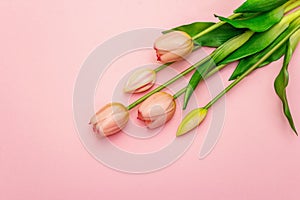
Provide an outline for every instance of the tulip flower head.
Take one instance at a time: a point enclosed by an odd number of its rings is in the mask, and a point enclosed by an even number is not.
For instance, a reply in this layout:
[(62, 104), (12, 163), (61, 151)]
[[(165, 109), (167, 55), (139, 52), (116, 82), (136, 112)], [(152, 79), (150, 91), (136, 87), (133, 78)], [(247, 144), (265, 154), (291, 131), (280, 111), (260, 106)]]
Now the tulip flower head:
[(167, 93), (163, 92), (157, 92), (144, 101), (140, 106), (138, 110), (138, 119), (142, 120), (148, 128), (153, 129), (162, 126), (172, 118), (175, 112), (176, 108), (176, 104), (174, 99), (173, 96)]
[(149, 89), (154, 85), (156, 78), (156, 73), (154, 70), (150, 69), (143, 68), (135, 71), (129, 78), (124, 88), (124, 92), (129, 93), (138, 93), (143, 92)]
[(93, 127), (94, 132), (102, 135), (107, 136), (112, 135), (122, 130), (126, 125), (129, 119), (129, 113), (126, 107), (123, 105), (119, 103), (111, 103), (109, 104), (108, 104), (102, 108), (91, 118), (90, 123)]
[(189, 55), (192, 51), (194, 46), (192, 38), (186, 33), (182, 31), (173, 31), (163, 35), (156, 39), (156, 40), (154, 44), (154, 48), (156, 51), (157, 56), (157, 60), (162, 62), (163, 63), (173, 62), (176, 61), (183, 59), (185, 56)]
[(205, 108), (197, 108), (188, 113), (184, 118), (178, 128), (176, 135), (177, 137), (183, 135), (188, 132), (197, 127), (205, 118), (207, 114), (207, 109)]

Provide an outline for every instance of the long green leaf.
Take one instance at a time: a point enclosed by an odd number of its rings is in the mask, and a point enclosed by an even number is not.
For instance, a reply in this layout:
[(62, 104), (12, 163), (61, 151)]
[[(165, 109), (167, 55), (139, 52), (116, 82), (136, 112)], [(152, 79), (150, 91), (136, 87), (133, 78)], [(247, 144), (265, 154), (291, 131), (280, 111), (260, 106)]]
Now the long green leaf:
[(285, 20), (281, 20), (281, 22), (275, 25), (270, 29), (267, 31), (260, 33), (256, 33), (242, 46), (236, 51), (234, 52), (225, 59), (221, 64), (224, 64), (239, 60), (246, 57), (254, 54), (261, 51), (271, 44), (289, 25)]
[(283, 4), (287, 2), (289, 0), (248, 0), (245, 2), (238, 8), (233, 12), (237, 13), (252, 12), (265, 12), (271, 10), (272, 10)]
[(201, 32), (211, 26), (215, 24), (216, 23), (210, 22), (194, 22), (194, 23), (182, 25), (166, 31), (163, 31), (164, 34), (170, 32), (177, 30), (178, 31), (183, 31), (190, 35), (192, 37), (196, 35), (200, 32)]
[(233, 19), (229, 19), (224, 17), (218, 16), (219, 19), (228, 23), (237, 28), (247, 28), (255, 32), (263, 32), (267, 30), (277, 23), (281, 20), (284, 14), (284, 6), (281, 6), (277, 8), (268, 12), (260, 13), (256, 15), (246, 18)]
[(184, 98), (183, 109), (186, 109), (188, 103), (193, 92), (196, 88), (201, 80), (205, 77), (205, 75), (209, 70), (215, 66), (215, 64), (212, 59), (202, 65), (198, 68), (197, 69), (193, 74), (189, 81), (188, 85), (187, 85)]
[(209, 60), (199, 67), (196, 70), (190, 80), (187, 87), (185, 94), (183, 106), (183, 109), (185, 109), (192, 94), (195, 89), (203, 78), (215, 65), (215, 63), (218, 63), (241, 46), (253, 35), (253, 31), (246, 31), (246, 32), (229, 40), (219, 47), (210, 55), (211, 57)]
[[(231, 38), (240, 34), (244, 32), (246, 30), (242, 29), (235, 28), (229, 24), (224, 24), (218, 28), (194, 40), (194, 43), (197, 45), (211, 47), (218, 47)], [(208, 22), (195, 22), (193, 23), (177, 27), (173, 29), (166, 31), (162, 32), (165, 33), (176, 30), (180, 31), (184, 31), (192, 37), (196, 35), (209, 27), (215, 24), (216, 23)]]
[(218, 47), (230, 39), (245, 32), (245, 29), (241, 29), (235, 28), (231, 25), (226, 23), (227, 24), (224, 24), (218, 28), (198, 38), (194, 41), (197, 45), (211, 47)]
[[(245, 72), (262, 57), (268, 52), (286, 36), (292, 29), (288, 29), (280, 35), (271, 45), (262, 51), (253, 55), (249, 56), (245, 58), (241, 59), (239, 63), (229, 79), (230, 81), (235, 79), (241, 75)], [(259, 66), (260, 67), (264, 66), (280, 58), (285, 53), (285, 49), (284, 48), (280, 48), (272, 54), (268, 59)]]
[(285, 49), (283, 48), (281, 48), (277, 50), (269, 57), (259, 66), (260, 67), (258, 68), (263, 67), (279, 59), (285, 54)]
[[(260, 58), (264, 55), (266, 54), (265, 50), (264, 53), (259, 53), (245, 58), (241, 59), (239, 63), (230, 77), (229, 80), (230, 81), (234, 80), (244, 73)], [(257, 67), (259, 68), (263, 67), (279, 59), (284, 55), (285, 51), (285, 49), (283, 48), (281, 48), (277, 50), (261, 64)], [(276, 43), (278, 43), (277, 41)]]
[[(272, 42), (272, 44), (262, 51), (258, 53), (252, 55), (245, 58), (241, 59), (238, 65), (234, 71), (229, 79), (230, 80), (234, 80), (245, 72), (253, 65), (262, 57), (266, 54), (284, 38), (288, 35), (292, 33), (299, 26), (300, 19), (297, 19), (277, 38)], [(262, 67), (282, 57), (285, 53), (285, 48), (280, 48), (276, 51), (258, 67)]]
[(287, 118), (290, 125), (294, 132), (298, 135), (297, 131), (295, 127), (294, 123), (289, 107), (286, 92), (286, 88), (288, 84), (289, 80), (288, 66), (291, 59), (294, 51), (300, 39), (300, 30), (299, 30), (293, 34), (290, 38), (286, 46), (286, 52), (283, 65), (281, 70), (274, 83), (275, 90), (277, 94), (281, 100), (283, 105), (283, 110), (286, 117)]

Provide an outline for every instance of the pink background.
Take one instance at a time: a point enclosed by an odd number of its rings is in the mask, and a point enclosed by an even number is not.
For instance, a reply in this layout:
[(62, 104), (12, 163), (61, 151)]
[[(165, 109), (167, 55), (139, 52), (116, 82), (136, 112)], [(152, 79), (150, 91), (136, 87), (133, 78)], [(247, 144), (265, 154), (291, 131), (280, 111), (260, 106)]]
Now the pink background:
[[(150, 27), (167, 28), (195, 21), (215, 20), (214, 13), (226, 16), (230, 15), (232, 10), (242, 3), (242, 0), (223, 1), (219, 0), (202, 1), (188, 0), (155, 0), (149, 1), (141, 0), (79, 1), (63, 0), (41, 1), (1, 0), (0, 5), (0, 22), (1, 26), (0, 49), (0, 90), (1, 94), (0, 107), (1, 114), (0, 157), (0, 199), (6, 200), (25, 199), (159, 199), (167, 198), (184, 199), (299, 199), (300, 191), (299, 187), (300, 177), (299, 171), (300, 141), (293, 133), (282, 113), (281, 104), (273, 89), (273, 82), (280, 69), (282, 60), (256, 72), (245, 80), (226, 96), (226, 116), (222, 136), (211, 154), (203, 160), (198, 160), (199, 148), (203, 141), (204, 135), (200, 133), (210, 124), (206, 121), (199, 129), (199, 133), (190, 149), (174, 164), (162, 170), (152, 173), (137, 175), (128, 174), (115, 171), (102, 165), (87, 153), (80, 141), (73, 122), (72, 99), (74, 84), (82, 63), (94, 48), (111, 37), (122, 32), (140, 28)], [(288, 96), (295, 123), (300, 130), (300, 69), (297, 65), (300, 61), (300, 57), (294, 57), (290, 65), (290, 84), (288, 88)], [(225, 83), (234, 67), (230, 67), (221, 73)], [(155, 59), (152, 51), (145, 58), (151, 60)], [(294, 54), (299, 55), (300, 47)], [(124, 67), (130, 63), (123, 63)]]

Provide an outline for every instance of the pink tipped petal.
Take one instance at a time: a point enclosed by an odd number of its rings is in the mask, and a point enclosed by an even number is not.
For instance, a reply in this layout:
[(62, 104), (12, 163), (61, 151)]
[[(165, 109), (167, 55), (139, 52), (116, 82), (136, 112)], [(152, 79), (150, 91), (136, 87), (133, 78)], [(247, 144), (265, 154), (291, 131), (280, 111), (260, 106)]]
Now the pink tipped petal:
[(169, 94), (164, 92), (160, 92), (156, 93), (151, 96), (141, 104), (138, 110), (138, 119), (142, 120), (148, 128), (156, 128), (163, 125), (170, 120), (173, 116), (175, 112), (176, 108), (176, 104), (172, 95)]
[(119, 103), (110, 103), (112, 104), (108, 104), (101, 109), (91, 118), (90, 122), (93, 126), (94, 133), (95, 132), (107, 136), (114, 134), (118, 132), (125, 127), (129, 119), (129, 113), (126, 107), (123, 105)]
[(166, 51), (174, 50), (175, 49), (180, 48), (185, 45), (190, 43), (191, 39), (191, 37), (187, 34), (185, 32), (179, 31), (172, 31), (159, 37), (155, 42), (155, 47), (156, 49), (160, 49)]
[(167, 119), (166, 115), (163, 115), (159, 116), (150, 123), (146, 124), (146, 126), (150, 129), (154, 129), (159, 127), (163, 125), (167, 122)]
[(156, 72), (150, 69), (140, 69), (134, 72), (133, 73), (128, 80), (124, 88), (124, 91), (128, 93), (136, 93), (143, 92), (149, 89), (154, 85), (156, 78)]
[(179, 31), (173, 31), (159, 37), (155, 42), (154, 45), (154, 49), (156, 50), (156, 54), (159, 61), (163, 63), (172, 62), (180, 60), (191, 53), (193, 48), (194, 47), (192, 38), (187, 34), (185, 32)]
[[(151, 112), (152, 117), (155, 114), (153, 113), (158, 113), (155, 115), (159, 115), (162, 114), (157, 112), (159, 111), (163, 112), (167, 111), (168, 113), (168, 109), (169, 107), (172, 103), (174, 101), (173, 96), (170, 95), (170, 94), (163, 92), (159, 92), (154, 94), (147, 99), (140, 105), (139, 110), (143, 117), (149, 117)], [(156, 112), (153, 111), (156, 110)]]

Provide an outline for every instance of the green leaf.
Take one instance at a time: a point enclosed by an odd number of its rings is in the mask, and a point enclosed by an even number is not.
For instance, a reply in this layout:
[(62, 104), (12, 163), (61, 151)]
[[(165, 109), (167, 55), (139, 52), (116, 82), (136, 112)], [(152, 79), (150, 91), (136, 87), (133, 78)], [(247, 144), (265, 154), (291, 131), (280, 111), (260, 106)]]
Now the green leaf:
[[(300, 25), (298, 23), (300, 20), (299, 18), (298, 20), (294, 22), (278, 37), (273, 41), (271, 45), (266, 48), (262, 51), (242, 59), (241, 60), (229, 79), (229, 80), (233, 80), (235, 79), (244, 73), (253, 65), (264, 56), (285, 37), (293, 32), (296, 27), (297, 29)], [(285, 48), (280, 48), (276, 51), (269, 57), (260, 65), (257, 67), (262, 67), (276, 60), (277, 60), (283, 56), (285, 52)]]
[(237, 28), (247, 28), (255, 32), (263, 32), (267, 30), (277, 23), (281, 20), (284, 14), (284, 6), (281, 6), (277, 8), (268, 12), (260, 13), (247, 18), (231, 19), (226, 18), (224, 17), (218, 16), (219, 19), (228, 23)]
[(219, 63), (223, 60), (230, 55), (235, 52), (246, 44), (252, 37), (250, 36), (253, 36), (254, 32), (248, 30), (244, 33), (234, 37), (229, 40), (215, 50), (211, 55), (211, 56), (215, 63)]
[[(237, 78), (244, 73), (254, 64), (264, 55), (268, 52), (263, 51), (265, 52), (263, 53), (259, 53), (245, 58), (240, 60), (239, 64), (237, 66), (229, 79), (229, 81), (235, 80)], [(261, 64), (257, 67), (259, 68), (263, 67), (279, 59), (284, 55), (285, 51), (285, 49), (283, 48), (281, 48), (277, 50)], [(276, 43), (278, 43), (277, 41)], [(275, 45), (275, 42), (274, 43)]]
[(192, 76), (188, 84), (185, 94), (183, 106), (183, 109), (185, 109), (192, 94), (195, 89), (206, 74), (215, 66), (216, 66), (215, 63), (219, 63), (221, 61), (241, 46), (253, 35), (253, 31), (246, 31), (246, 32), (229, 40), (215, 50), (210, 56), (211, 58), (206, 62), (198, 67)]
[(230, 39), (245, 32), (245, 29), (241, 29), (235, 28), (231, 25), (226, 23), (227, 24), (224, 24), (218, 28), (198, 38), (194, 41), (197, 45), (211, 47), (218, 47)]
[(276, 61), (282, 57), (285, 53), (285, 48), (282, 48), (278, 49), (269, 57), (259, 66), (259, 68), (263, 67), (271, 63), (272, 62)]
[(215, 64), (212, 59), (202, 65), (198, 68), (197, 69), (193, 74), (189, 81), (188, 85), (187, 85), (184, 98), (183, 109), (186, 109), (188, 103), (193, 92), (196, 88), (198, 85), (200, 81), (204, 79), (205, 75), (209, 70), (215, 66)]
[(280, 6), (288, 1), (289, 0), (248, 0), (244, 3), (238, 8), (234, 11), (235, 13), (252, 12), (264, 12), (272, 10)]
[[(244, 32), (246, 30), (242, 29), (235, 28), (229, 24), (224, 24), (218, 28), (209, 32), (193, 41), (197, 45), (211, 47), (218, 47), (231, 38), (240, 34)], [(196, 22), (194, 23), (185, 25), (177, 27), (173, 29), (166, 31), (162, 33), (166, 33), (177, 30), (178, 31), (183, 31), (190, 35), (192, 37), (203, 31), (209, 27), (215, 24), (216, 23), (208, 22)]]
[(259, 33), (255, 33), (246, 43), (237, 50), (227, 57), (221, 64), (224, 64), (239, 60), (246, 57), (254, 54), (261, 51), (270, 45), (283, 31), (287, 29), (289, 25), (286, 21), (287, 20), (281, 20), (281, 22), (275, 25), (270, 29), (267, 31)]
[(191, 36), (192, 37), (196, 35), (200, 32), (201, 32), (211, 26), (215, 24), (216, 23), (210, 22), (195, 22), (193, 23), (184, 25), (176, 27), (172, 29), (165, 31), (163, 31), (164, 34), (169, 32), (176, 31), (181, 31), (185, 32)]
[(289, 80), (288, 66), (291, 59), (294, 51), (300, 39), (300, 30), (299, 30), (293, 34), (290, 38), (286, 46), (286, 52), (283, 65), (281, 70), (274, 83), (275, 90), (277, 94), (281, 100), (283, 105), (283, 110), (286, 117), (287, 118), (290, 125), (294, 132), (298, 135), (294, 123), (289, 107), (287, 99), (286, 90)]

